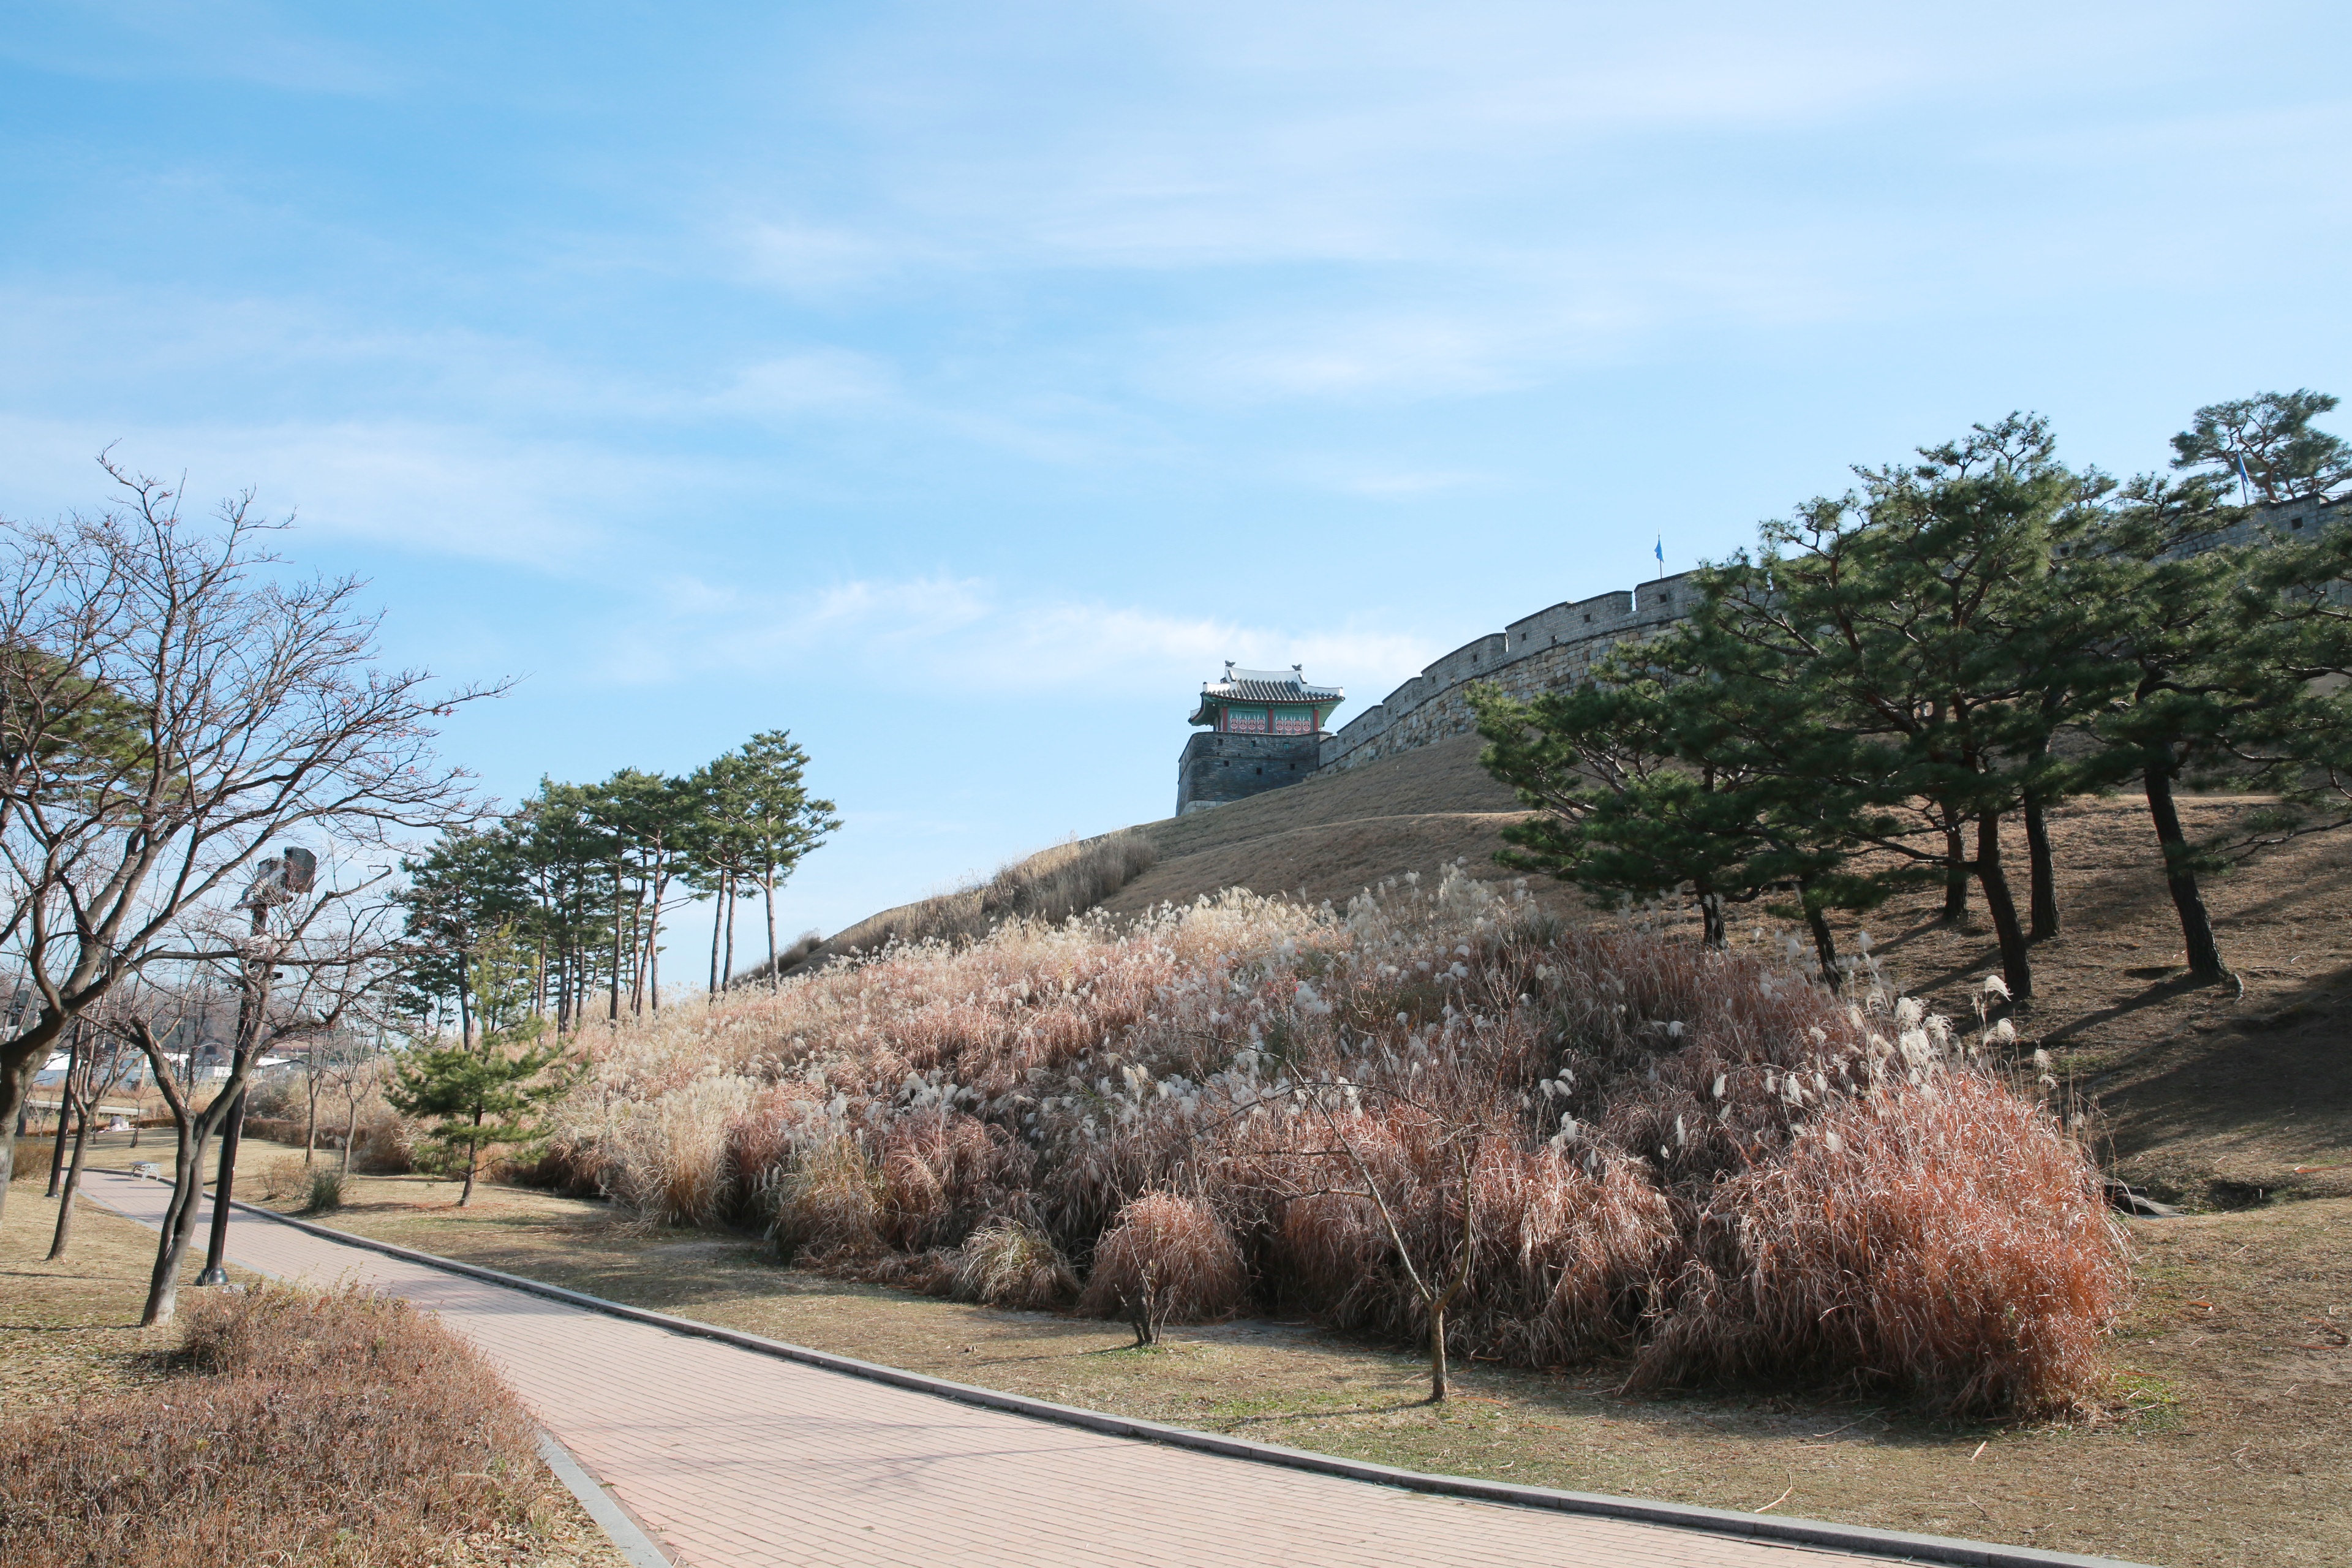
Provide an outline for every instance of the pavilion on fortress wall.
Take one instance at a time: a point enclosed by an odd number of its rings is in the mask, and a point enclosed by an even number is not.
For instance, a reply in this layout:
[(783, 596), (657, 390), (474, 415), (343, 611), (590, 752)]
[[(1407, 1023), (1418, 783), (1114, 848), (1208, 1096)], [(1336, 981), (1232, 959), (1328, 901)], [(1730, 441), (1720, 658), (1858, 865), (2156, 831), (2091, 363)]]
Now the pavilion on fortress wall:
[(1191, 738), (1180, 759), (1177, 815), (1234, 801), (1303, 780), (1318, 769), (1327, 719), (1345, 697), (1341, 689), (1309, 684), (1299, 666), (1274, 671), (1238, 668), (1228, 661), (1223, 680), (1205, 682), (1189, 722), (1207, 729)]

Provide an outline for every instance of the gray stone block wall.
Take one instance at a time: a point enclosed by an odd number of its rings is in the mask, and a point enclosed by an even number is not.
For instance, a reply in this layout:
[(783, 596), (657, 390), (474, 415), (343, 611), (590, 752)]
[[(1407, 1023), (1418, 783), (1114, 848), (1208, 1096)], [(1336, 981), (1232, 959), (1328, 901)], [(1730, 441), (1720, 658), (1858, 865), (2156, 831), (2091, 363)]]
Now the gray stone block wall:
[(1317, 773), (1319, 735), (1276, 736), (1203, 731), (1192, 735), (1180, 758), (1176, 815), (1233, 802), (1302, 781)]
[(1609, 647), (1651, 635), (1683, 617), (1696, 594), (1691, 574), (1682, 574), (1583, 600), (1555, 605), (1446, 654), (1321, 742), (1318, 771), (1342, 770), (1475, 730), (1466, 689), (1473, 681), (1490, 681), (1515, 696), (1528, 697), (1582, 679)]

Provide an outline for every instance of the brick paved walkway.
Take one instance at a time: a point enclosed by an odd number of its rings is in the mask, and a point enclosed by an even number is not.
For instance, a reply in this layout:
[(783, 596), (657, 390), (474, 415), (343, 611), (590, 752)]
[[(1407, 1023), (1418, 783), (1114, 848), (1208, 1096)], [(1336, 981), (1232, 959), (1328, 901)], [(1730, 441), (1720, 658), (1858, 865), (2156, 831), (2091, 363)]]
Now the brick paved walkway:
[[(683, 1568), (790, 1564), (1047, 1567), (1054, 1564), (1117, 1564), (1120, 1568), (1338, 1568), (1365, 1564), (1493, 1568), (1840, 1568), (1888, 1561), (1643, 1524), (1433, 1497), (1095, 1433), (975, 1407), (609, 1316), (236, 1215), (229, 1226), (232, 1259), (263, 1272), (329, 1285), (352, 1278), (429, 1308), (486, 1351), (548, 1428), (640, 1519)], [(164, 1184), (94, 1172), (85, 1177), (89, 1195), (135, 1218), (156, 1224), (168, 1196)]]

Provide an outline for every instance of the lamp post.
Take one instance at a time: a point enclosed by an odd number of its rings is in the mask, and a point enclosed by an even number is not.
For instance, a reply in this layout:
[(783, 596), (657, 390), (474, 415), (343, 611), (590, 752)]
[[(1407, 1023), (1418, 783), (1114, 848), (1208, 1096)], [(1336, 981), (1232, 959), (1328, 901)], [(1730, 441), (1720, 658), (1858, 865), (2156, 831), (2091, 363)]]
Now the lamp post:
[(245, 961), (245, 973), (231, 1064), (233, 1077), (242, 1066), (244, 1072), (224, 1126), (205, 1262), (194, 1283), (199, 1287), (227, 1285), (225, 1255), (236, 1156), (239, 1147), (252, 1060), (258, 1053), (275, 960), (264, 948), (269, 908), (311, 889), (317, 860), (310, 851), (289, 847), (279, 858), (263, 861), (245, 900), (251, 911), (251, 950)]

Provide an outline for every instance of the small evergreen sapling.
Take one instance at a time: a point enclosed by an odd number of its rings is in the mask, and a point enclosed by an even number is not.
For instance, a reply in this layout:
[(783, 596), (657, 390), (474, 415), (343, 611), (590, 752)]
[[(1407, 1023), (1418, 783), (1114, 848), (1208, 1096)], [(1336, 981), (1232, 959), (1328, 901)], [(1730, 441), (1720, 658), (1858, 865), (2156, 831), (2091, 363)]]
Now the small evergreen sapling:
[(538, 1112), (570, 1089), (573, 1077), (561, 1047), (536, 1045), (547, 1021), (529, 1009), (536, 973), (510, 928), (502, 928), (478, 946), (469, 960), (469, 983), (478, 1011), (479, 1033), (472, 1043), (417, 1051), (396, 1066), (386, 1097), (403, 1114), (436, 1120), (431, 1139), (464, 1160), (465, 1184), (457, 1206), (469, 1205), (484, 1150), (529, 1142), (535, 1137)]

